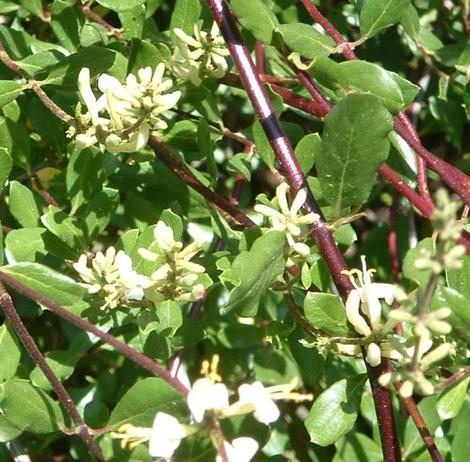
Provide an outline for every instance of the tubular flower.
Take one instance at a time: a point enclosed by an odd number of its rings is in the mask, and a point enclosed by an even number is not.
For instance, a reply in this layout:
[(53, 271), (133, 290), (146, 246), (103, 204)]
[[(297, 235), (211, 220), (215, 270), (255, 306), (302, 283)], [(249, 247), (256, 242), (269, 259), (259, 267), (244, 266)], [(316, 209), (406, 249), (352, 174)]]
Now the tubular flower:
[(253, 408), (255, 418), (262, 423), (267, 424), (274, 422), (279, 418), (279, 410), (269, 393), (268, 389), (265, 388), (261, 382), (258, 381), (251, 384), (243, 384), (238, 388), (239, 398), (239, 405)]
[[(184, 303), (198, 300), (203, 294), (206, 287), (202, 281), (205, 271), (205, 267), (190, 261), (202, 248), (202, 242), (196, 241), (183, 248), (183, 243), (174, 240), (173, 230), (163, 222), (159, 221), (156, 226), (154, 232), (158, 250), (153, 252), (143, 248), (138, 249), (139, 254), (145, 259), (159, 264), (157, 269), (148, 279), (147, 287), (145, 291), (145, 296), (156, 304), (166, 300), (173, 300)], [(210, 281), (208, 277), (203, 281)]]
[(209, 410), (221, 411), (229, 407), (229, 397), (227, 387), (222, 383), (216, 383), (209, 378), (200, 378), (194, 383), (187, 397), (188, 406), (196, 422), (199, 423), (203, 420), (205, 412)]
[(194, 431), (190, 426), (180, 424), (176, 418), (168, 414), (162, 412), (158, 412), (155, 417), (151, 431), (149, 447), (149, 454), (153, 457), (170, 458), (178, 447), (182, 439), (183, 439)]
[(90, 294), (100, 293), (105, 298), (105, 303), (101, 308), (116, 308), (124, 297), (141, 295), (147, 283), (147, 278), (136, 273), (132, 268), (132, 262), (129, 256), (121, 250), (117, 252), (114, 247), (109, 247), (104, 254), (98, 251), (95, 257), (91, 262), (91, 267), (88, 267), (87, 257), (84, 253), (80, 256), (78, 262), (74, 263), (73, 267), (83, 281), (82, 285), (87, 289)]
[(273, 230), (285, 232), (287, 240), (291, 249), (296, 253), (305, 257), (310, 254), (310, 249), (306, 244), (295, 241), (294, 237), (298, 237), (302, 235), (301, 225), (311, 224), (319, 220), (318, 214), (311, 212), (306, 215), (298, 215), (307, 197), (307, 192), (303, 189), (299, 190), (290, 207), (289, 206), (287, 197), (289, 189), (288, 183), (281, 183), (276, 189), (276, 196), (278, 203), (279, 210), (276, 208), (262, 204), (257, 204), (253, 207), (257, 212), (267, 217)]
[(177, 47), (173, 56), (172, 65), (172, 73), (178, 78), (189, 81), (196, 86), (201, 85), (203, 76), (211, 76), (217, 78), (222, 78), (225, 74), (227, 70), (227, 63), (225, 57), (230, 54), (225, 45), (224, 39), (219, 34), (218, 25), (214, 22), (209, 33), (202, 31), (203, 20), (194, 23), (193, 36), (186, 34), (182, 29), (178, 28), (173, 29), (177, 43)]
[(90, 81), (90, 72), (88, 68), (84, 68), (80, 71), (78, 79), (78, 87), (81, 98), (88, 110), (82, 115), (80, 105), (77, 109), (75, 125), (68, 132), (68, 136), (75, 136), (77, 146), (82, 149), (98, 142), (104, 144), (111, 153), (140, 151), (146, 145), (150, 134), (167, 128), (166, 122), (160, 118), (161, 114), (175, 106), (181, 95), (180, 91), (168, 92), (174, 84), (168, 79), (164, 80), (165, 64), (159, 63), (154, 71), (149, 67), (138, 70), (137, 75), (129, 74), (126, 79), (124, 84), (114, 77), (107, 74), (101, 74), (98, 79), (98, 88), (103, 94), (97, 99), (92, 91)]
[[(394, 297), (394, 286), (390, 284), (372, 282), (371, 275), (376, 270), (368, 270), (364, 256), (361, 256), (362, 266), (362, 271), (355, 269), (345, 272), (350, 278), (354, 288), (349, 294), (345, 305), (347, 318), (357, 332), (364, 336), (369, 336), (373, 331), (377, 332), (381, 327), (381, 320), (382, 308), (380, 300), (384, 299), (388, 305), (392, 304)], [(380, 346), (376, 343), (370, 343), (367, 347), (366, 361), (373, 366), (377, 366), (381, 361)], [(357, 284), (354, 276), (357, 276), (359, 284)]]

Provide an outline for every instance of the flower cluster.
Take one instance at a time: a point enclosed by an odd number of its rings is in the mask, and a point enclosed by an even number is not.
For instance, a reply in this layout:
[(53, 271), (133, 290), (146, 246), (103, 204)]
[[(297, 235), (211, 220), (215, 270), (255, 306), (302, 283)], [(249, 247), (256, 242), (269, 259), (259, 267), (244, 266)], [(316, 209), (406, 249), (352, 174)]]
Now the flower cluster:
[(132, 268), (132, 261), (121, 249), (118, 253), (112, 246), (108, 248), (105, 254), (98, 252), (91, 262), (91, 267), (87, 267), (87, 255), (81, 255), (77, 263), (73, 263), (73, 268), (77, 271), (89, 293), (102, 295), (105, 301), (101, 309), (116, 308), (121, 302), (126, 302), (128, 298), (140, 299), (144, 297), (156, 305), (164, 300), (173, 300), (183, 303), (198, 300), (212, 281), (205, 273), (204, 267), (191, 261), (192, 257), (201, 250), (202, 246), (201, 242), (196, 241), (184, 247), (182, 242), (175, 241), (172, 229), (160, 220), (155, 227), (154, 234), (158, 249), (155, 253), (143, 248), (138, 249), (139, 254), (145, 259), (157, 263), (157, 269), (149, 276), (136, 273)]
[(202, 248), (203, 242), (195, 241), (183, 249), (183, 243), (174, 240), (173, 229), (160, 220), (155, 227), (154, 234), (158, 249), (155, 253), (141, 247), (138, 251), (142, 258), (157, 263), (158, 269), (149, 277), (149, 284), (145, 291), (145, 296), (155, 303), (170, 299), (180, 302), (188, 302), (195, 301), (202, 297), (206, 287), (204, 282), (200, 282), (202, 276), (205, 272), (205, 267), (190, 261)]
[(78, 262), (73, 264), (73, 268), (76, 270), (83, 282), (82, 285), (92, 294), (99, 294), (104, 298), (105, 302), (101, 309), (111, 308), (112, 309), (117, 307), (123, 298), (141, 295), (143, 289), (147, 284), (147, 278), (136, 273), (132, 268), (132, 260), (121, 250), (117, 252), (114, 247), (109, 247), (104, 254), (98, 251), (96, 255), (92, 260), (89, 268), (86, 254), (82, 254), (79, 258)]
[(172, 61), (172, 72), (177, 78), (189, 81), (195, 86), (199, 86), (202, 82), (202, 78), (206, 76), (211, 76), (217, 78), (222, 78), (225, 74), (227, 70), (227, 63), (225, 57), (230, 54), (225, 45), (224, 39), (219, 34), (218, 25), (214, 22), (209, 33), (202, 31), (202, 27), (203, 21), (197, 21), (194, 25), (193, 32), (193, 36), (186, 34), (182, 29), (176, 28), (173, 31), (176, 37), (177, 44)]
[(302, 236), (302, 230), (301, 226), (314, 223), (320, 219), (318, 215), (312, 212), (305, 215), (298, 214), (306, 200), (307, 194), (304, 189), (299, 190), (289, 208), (288, 197), (289, 187), (287, 183), (281, 183), (276, 189), (277, 207), (270, 206), (263, 204), (256, 204), (254, 207), (255, 211), (267, 217), (271, 225), (272, 230), (285, 232), (287, 241), (290, 248), (290, 257), (287, 263), (288, 266), (293, 266), (296, 254), (304, 258), (310, 255), (310, 249), (308, 245), (302, 242), (295, 241)]
[[(304, 395), (293, 392), (296, 383), (265, 388), (261, 382), (256, 382), (249, 384), (242, 384), (238, 389), (239, 399), (230, 405), (228, 389), (216, 372), (218, 361), (217, 354), (213, 359), (211, 365), (206, 360), (203, 365), (202, 372), (207, 375), (195, 381), (187, 396), (187, 402), (194, 424), (188, 425), (180, 423), (175, 417), (160, 411), (155, 417), (152, 429), (134, 427), (127, 425), (120, 428), (118, 433), (114, 433), (113, 437), (122, 439), (124, 443), (134, 445), (149, 440), (149, 452), (152, 457), (170, 458), (182, 440), (188, 436), (202, 430), (210, 424), (210, 419), (205, 419), (208, 415), (214, 418), (220, 419), (238, 415), (252, 413), (257, 420), (265, 424), (273, 423), (279, 418), (280, 412), (274, 401), (279, 399), (312, 400), (312, 395)], [(259, 446), (256, 440), (250, 437), (237, 437), (232, 442), (224, 441), (224, 448), (229, 462), (249, 462), (258, 450)], [(216, 460), (222, 461), (220, 454)]]
[(161, 117), (162, 113), (170, 109), (176, 105), (181, 95), (180, 91), (167, 92), (173, 87), (173, 82), (169, 79), (164, 79), (165, 67), (164, 63), (159, 63), (153, 72), (149, 66), (138, 70), (137, 75), (129, 74), (123, 84), (116, 78), (107, 74), (101, 74), (98, 79), (98, 87), (102, 94), (99, 98), (95, 97), (90, 82), (90, 70), (86, 68), (81, 69), (78, 79), (78, 87), (81, 98), (87, 109), (85, 113), (81, 113), (81, 105), (78, 106), (74, 125), (68, 130), (68, 136), (75, 137), (76, 145), (82, 149), (97, 143), (103, 143), (107, 150), (113, 153), (138, 151), (145, 147), (150, 134), (166, 128), (167, 124)]

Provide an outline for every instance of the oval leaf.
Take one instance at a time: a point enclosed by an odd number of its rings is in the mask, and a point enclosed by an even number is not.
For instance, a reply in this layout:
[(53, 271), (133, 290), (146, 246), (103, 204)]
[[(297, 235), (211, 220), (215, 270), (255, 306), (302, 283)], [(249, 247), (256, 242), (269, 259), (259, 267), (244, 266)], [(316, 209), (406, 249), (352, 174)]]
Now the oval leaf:
[(363, 389), (366, 379), (366, 375), (358, 375), (353, 377), (340, 380), (332, 385), (322, 393), (315, 401), (305, 422), (306, 427), (312, 442), (321, 446), (327, 446), (334, 443), (345, 434), (351, 430), (357, 418)]
[(378, 168), (387, 158), (389, 151), (389, 143), (387, 136), (393, 127), (392, 118), (381, 102), (376, 97), (365, 95), (351, 95), (335, 106), (325, 119), (324, 133), (322, 137), (322, 147), (316, 160), (319, 181), (323, 196), (339, 212), (342, 208), (361, 205), (368, 197), (375, 181)]
[(362, 36), (368, 38), (400, 21), (410, 4), (410, 0), (364, 0), (363, 6), (361, 10), (360, 19), (360, 27)]

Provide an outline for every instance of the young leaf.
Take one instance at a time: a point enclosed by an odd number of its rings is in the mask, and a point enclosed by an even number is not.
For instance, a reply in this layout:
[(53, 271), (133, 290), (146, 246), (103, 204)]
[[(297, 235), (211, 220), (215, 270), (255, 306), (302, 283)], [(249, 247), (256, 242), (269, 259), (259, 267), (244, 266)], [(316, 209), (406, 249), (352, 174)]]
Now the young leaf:
[(364, 0), (360, 16), (360, 27), (362, 36), (368, 38), (400, 21), (409, 5), (410, 5), (410, 0)]
[(232, 290), (229, 299), (228, 304), (223, 307), (224, 312), (234, 310), (242, 316), (254, 316), (257, 312), (259, 303), (262, 297), (275, 280), (283, 271), (285, 264), (285, 260), (283, 255), (283, 251), (285, 244), (285, 237), (284, 233), (276, 231), (272, 231), (258, 238), (254, 243), (250, 250), (239, 253), (233, 262), (231, 268), (233, 275), (239, 279), (240, 284)]
[(0, 406), (2, 410), (2, 415), (15, 426), (24, 431), (29, 431), (33, 433), (49, 433), (58, 430), (63, 423), (63, 417), (58, 403), (41, 390), (31, 385), (29, 381), (18, 379), (12, 379), (0, 385), (0, 393), (1, 397)]
[(363, 390), (367, 375), (361, 374), (338, 381), (322, 392), (315, 401), (305, 422), (306, 427), (312, 442), (321, 446), (327, 446), (334, 443), (351, 430), (357, 418)]
[(19, 223), (24, 227), (36, 227), (39, 223), (39, 210), (34, 198), (32, 191), (30, 189), (18, 182), (14, 181), (10, 182), (9, 205), (10, 212)]
[(393, 127), (391, 116), (378, 99), (372, 96), (364, 95), (350, 95), (334, 107), (325, 120), (324, 133), (322, 137), (322, 147), (316, 159), (316, 166), (323, 196), (338, 212), (345, 207), (361, 205), (368, 197), (375, 181), (378, 168), (387, 158), (389, 150), (389, 143), (387, 136)]
[(319, 133), (313, 133), (305, 136), (298, 142), (295, 148), (295, 153), (304, 174), (308, 174), (312, 167), (315, 161), (315, 158), (321, 148), (321, 139)]
[(273, 12), (263, 0), (233, 0), (229, 3), (231, 8), (244, 28), (248, 29), (256, 39), (270, 45), (272, 40), (274, 30), (278, 27), (279, 23)]
[(332, 336), (349, 336), (354, 335), (350, 328), (348, 327), (347, 318), (344, 306), (338, 296), (332, 294), (308, 292), (304, 301), (304, 306), (305, 316), (313, 327), (320, 329)]
[(456, 269), (450, 269), (446, 270), (446, 277), (448, 286), (456, 290), (468, 299), (470, 299), (470, 256), (465, 255), (461, 257), (462, 268)]
[(176, 417), (180, 417), (184, 416), (188, 413), (185, 400), (181, 394), (161, 379), (157, 378), (146, 378), (139, 381), (126, 392), (114, 409), (110, 417), (108, 425), (113, 428), (119, 428), (122, 424), (130, 423), (135, 426), (151, 427), (155, 416), (157, 412), (164, 412)]
[(286, 45), (293, 51), (298, 53), (305, 58), (314, 59), (323, 56), (327, 56), (332, 53), (336, 46), (336, 45), (333, 39), (326, 35), (321, 33), (309, 25), (301, 23), (292, 23), (279, 25), (276, 30), (280, 32)]

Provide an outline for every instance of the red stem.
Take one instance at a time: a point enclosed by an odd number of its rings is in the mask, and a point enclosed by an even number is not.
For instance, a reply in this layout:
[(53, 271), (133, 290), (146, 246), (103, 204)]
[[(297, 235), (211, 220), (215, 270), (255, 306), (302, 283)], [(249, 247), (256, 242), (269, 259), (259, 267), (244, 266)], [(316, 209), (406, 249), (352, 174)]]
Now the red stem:
[(100, 461), (105, 461), (104, 457), (89, 431), (88, 427), (83, 420), (74, 404), (72, 399), (63, 385), (50, 367), (23, 323), (15, 308), (11, 298), (4, 286), (0, 282), (0, 303), (2, 306), (6, 317), (14, 328), (21, 342), (28, 352), (31, 357), (41, 370), (53, 388), (56, 395), (69, 414), (76, 427), (76, 432), (80, 437), (93, 455)]

